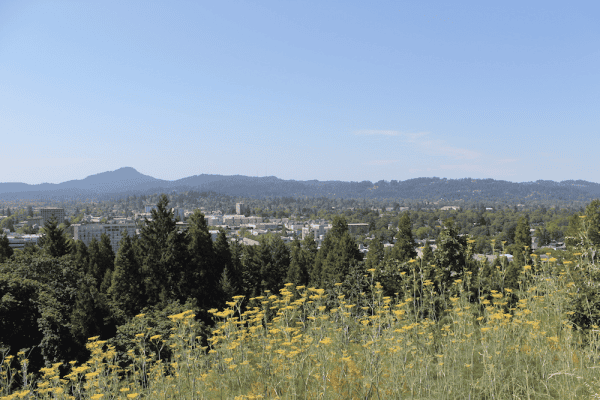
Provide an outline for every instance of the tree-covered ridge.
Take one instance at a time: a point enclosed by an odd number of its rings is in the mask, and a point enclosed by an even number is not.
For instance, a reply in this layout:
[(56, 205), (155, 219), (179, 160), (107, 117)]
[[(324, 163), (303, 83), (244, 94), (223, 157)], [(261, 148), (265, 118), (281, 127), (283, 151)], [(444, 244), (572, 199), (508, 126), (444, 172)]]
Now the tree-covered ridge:
[(559, 182), (539, 180), (535, 182), (518, 183), (491, 179), (443, 179), (435, 177), (373, 182), (369, 181), (356, 182), (334, 181), (307, 181), (285, 180), (274, 177), (263, 177), (207, 175), (198, 175), (173, 181), (160, 180), (141, 174), (132, 168), (122, 168), (118, 170), (94, 175), (81, 180), (70, 181), (59, 184), (28, 185), (21, 183), (0, 183), (0, 200), (35, 199), (68, 201), (89, 199), (104, 200), (132, 195), (144, 195), (160, 192), (179, 193), (191, 191), (202, 192), (213, 192), (224, 195), (265, 199), (269, 197), (315, 197), (365, 199), (420, 199), (426, 201), (448, 200), (453, 201), (500, 201), (506, 203), (544, 200), (569, 202), (573, 201), (588, 202), (600, 194), (600, 184), (578, 180), (570, 180)]

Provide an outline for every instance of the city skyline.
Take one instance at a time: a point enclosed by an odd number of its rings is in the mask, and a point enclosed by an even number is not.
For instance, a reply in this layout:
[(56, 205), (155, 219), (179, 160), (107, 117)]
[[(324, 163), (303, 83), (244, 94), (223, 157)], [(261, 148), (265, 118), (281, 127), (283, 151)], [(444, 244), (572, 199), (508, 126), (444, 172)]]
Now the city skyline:
[(297, 180), (386, 181), (424, 177), (494, 179), (514, 182), (580, 180), (600, 182), (593, 166), (599, 143), (600, 33), (595, 20), (600, 4), (591, 1), (571, 5), (557, 2), (445, 3), (278, 2), (152, 3), (108, 1), (96, 4), (6, 1), (0, 4), (0, 74), (3, 84), (0, 108), (3, 155), (0, 182), (59, 183), (128, 166), (158, 179), (173, 180), (200, 174), (267, 176)]

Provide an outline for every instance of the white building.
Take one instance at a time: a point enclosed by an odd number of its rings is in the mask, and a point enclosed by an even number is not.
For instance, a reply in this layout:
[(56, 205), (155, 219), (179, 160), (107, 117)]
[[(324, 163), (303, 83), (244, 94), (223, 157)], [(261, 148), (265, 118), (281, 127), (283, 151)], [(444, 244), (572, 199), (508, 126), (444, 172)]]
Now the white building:
[(41, 223), (44, 224), (50, 219), (53, 214), (56, 219), (58, 224), (62, 223), (64, 221), (65, 217), (65, 213), (64, 208), (45, 207), (40, 209), (41, 219), (42, 219)]
[(32, 244), (37, 245), (39, 240), (42, 235), (40, 234), (25, 234), (23, 235), (19, 235), (7, 236), (9, 243), (9, 247), (14, 248), (22, 248), (28, 244)]
[(123, 236), (123, 232), (127, 231), (128, 236), (133, 237), (136, 235), (136, 225), (131, 223), (125, 224), (90, 224), (86, 225), (76, 224), (72, 225), (74, 230), (74, 240), (81, 240), (88, 247), (93, 238), (100, 242), (101, 238), (101, 234), (105, 234), (109, 237), (112, 249), (116, 253), (119, 247), (119, 243)]

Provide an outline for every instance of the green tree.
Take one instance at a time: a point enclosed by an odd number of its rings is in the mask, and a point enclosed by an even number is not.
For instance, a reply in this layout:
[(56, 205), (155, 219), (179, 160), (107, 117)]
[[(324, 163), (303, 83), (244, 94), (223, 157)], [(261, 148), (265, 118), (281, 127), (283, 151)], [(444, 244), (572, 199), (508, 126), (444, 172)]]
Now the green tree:
[(290, 257), (289, 250), (279, 235), (269, 234), (260, 237), (261, 241), (259, 248), (261, 287), (261, 291), (269, 290), (273, 293), (278, 293), (283, 286), (290, 263)]
[(434, 254), (431, 247), (429, 243), (430, 242), (426, 240), (423, 247), (422, 254), (422, 258), (421, 256), (422, 261), (425, 265), (434, 261)]
[(115, 260), (115, 268), (111, 278), (111, 284), (107, 292), (113, 312), (116, 316), (116, 320), (123, 323), (137, 314), (144, 306), (144, 298), (141, 271), (133, 246), (132, 240), (125, 231), (121, 240)]
[(6, 235), (2, 235), (1, 237), (0, 235), (0, 263), (2, 263), (8, 260), (14, 254), (13, 249), (9, 246), (9, 241)]
[(216, 239), (213, 245), (215, 257), (215, 267), (217, 271), (221, 271), (221, 277), (219, 281), (219, 285), (224, 298), (229, 300), (235, 295), (239, 294), (242, 290), (242, 269), (240, 261), (242, 250), (241, 246), (235, 242), (230, 245), (226, 235), (225, 231), (221, 229), (218, 234)]
[(56, 219), (53, 214), (44, 224), (44, 235), (42, 239), (42, 247), (45, 253), (56, 258), (61, 257), (71, 252), (70, 245), (65, 237), (63, 229), (58, 228)]
[(15, 232), (14, 224), (14, 220), (13, 217), (6, 217), (8, 218), (4, 218), (0, 223), (0, 228), (7, 229), (11, 232)]
[(188, 241), (188, 246), (187, 250), (191, 258), (191, 265), (185, 269), (183, 277), (183, 283), (189, 286), (186, 290), (192, 297), (198, 299), (198, 305), (203, 308), (209, 308), (217, 306), (222, 295), (219, 282), (222, 276), (225, 265), (218, 262), (213, 242), (204, 215), (200, 210), (196, 210), (188, 219), (189, 227), (187, 231)]
[(403, 213), (400, 218), (398, 227), (399, 231), (396, 235), (396, 241), (390, 253), (388, 253), (390, 259), (394, 259), (403, 262), (416, 258), (417, 254), (415, 247), (415, 243), (412, 231), (412, 225), (408, 213)]
[[(74, 305), (70, 317), (70, 328), (73, 336), (77, 338), (80, 345), (83, 346), (89, 337), (100, 335), (106, 337), (112, 336), (112, 331), (107, 331), (108, 324), (105, 323), (105, 316), (108, 312), (105, 300), (94, 285), (95, 281), (88, 275), (89, 280), (84, 280), (79, 284)], [(88, 355), (82, 350), (80, 356)]]
[[(186, 234), (178, 232), (173, 212), (168, 206), (169, 201), (167, 195), (161, 194), (156, 208), (152, 210), (152, 220), (146, 220), (141, 230), (138, 242), (140, 249), (139, 253), (142, 255), (141, 266), (144, 283), (144, 288), (148, 301), (148, 305), (163, 305), (178, 298), (185, 301), (186, 291), (178, 287), (182, 282), (183, 270), (188, 266), (189, 258), (186, 241)], [(188, 288), (187, 283), (184, 288)]]
[(600, 199), (595, 199), (586, 206), (585, 213), (585, 224), (587, 228), (587, 237), (591, 246), (596, 246), (600, 245)]
[(514, 261), (520, 266), (526, 265), (531, 263), (530, 257), (531, 251), (531, 237), (529, 220), (527, 216), (521, 216), (518, 221), (515, 230), (514, 242), (516, 246), (517, 250), (513, 253)]
[(304, 287), (308, 282), (308, 269), (309, 265), (307, 264), (308, 260), (307, 250), (303, 249), (300, 240), (296, 240), (291, 243), (290, 262), (290, 266), (287, 272), (286, 281), (292, 283), (297, 286), (303, 285)]
[(344, 217), (340, 216), (335, 216), (332, 222), (332, 228), (326, 236), (321, 247), (316, 256), (314, 266), (310, 278), (311, 285), (323, 288), (328, 288), (337, 283), (341, 283), (352, 267), (357, 262), (362, 261), (362, 256), (355, 241), (349, 233), (347, 223)]
[(85, 272), (89, 271), (89, 253), (87, 247), (83, 241), (78, 240), (73, 243), (72, 249), (72, 253), (73, 259), (76, 265), (80, 271)]
[(439, 282), (440, 286), (449, 286), (454, 280), (463, 278), (463, 270), (466, 263), (467, 241), (466, 236), (459, 236), (453, 220), (454, 219), (450, 218), (444, 221), (444, 227), (440, 233), (436, 242), (437, 248), (434, 254), (434, 262), (436, 266), (436, 276)]
[(370, 269), (381, 269), (381, 264), (385, 256), (384, 247), (380, 236), (376, 235), (369, 245), (369, 249), (367, 253), (367, 256), (365, 261), (367, 270)]
[(106, 294), (107, 290), (111, 286), (112, 278), (112, 273), (114, 269), (115, 254), (112, 248), (110, 239), (107, 235), (103, 233), (99, 244), (99, 261), (100, 269), (97, 273), (101, 283), (99, 288), (100, 292)]

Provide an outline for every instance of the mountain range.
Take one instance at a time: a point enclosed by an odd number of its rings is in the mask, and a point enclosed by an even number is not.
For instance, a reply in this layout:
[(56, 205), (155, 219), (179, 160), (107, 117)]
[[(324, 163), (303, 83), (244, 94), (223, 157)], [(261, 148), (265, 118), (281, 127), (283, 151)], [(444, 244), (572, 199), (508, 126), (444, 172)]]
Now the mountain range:
[(274, 177), (252, 177), (240, 175), (213, 175), (205, 174), (192, 176), (173, 181), (163, 180), (142, 174), (133, 168), (125, 167), (115, 170), (92, 175), (80, 180), (72, 180), (57, 184), (46, 183), (34, 185), (23, 183), (0, 183), (0, 199), (9, 200), (58, 200), (62, 201), (91, 199), (102, 200), (132, 195), (194, 191), (201, 192), (212, 192), (226, 195), (255, 198), (276, 197), (325, 197), (397, 199), (418, 199), (432, 201), (442, 200), (453, 201), (466, 200), (471, 201), (486, 200), (520, 202), (526, 202), (532, 200), (589, 201), (600, 196), (600, 184), (581, 180), (555, 181), (540, 180), (533, 182), (516, 183), (507, 181), (490, 179), (474, 179), (418, 178), (402, 181), (356, 182), (311, 180), (307, 181), (285, 180)]

